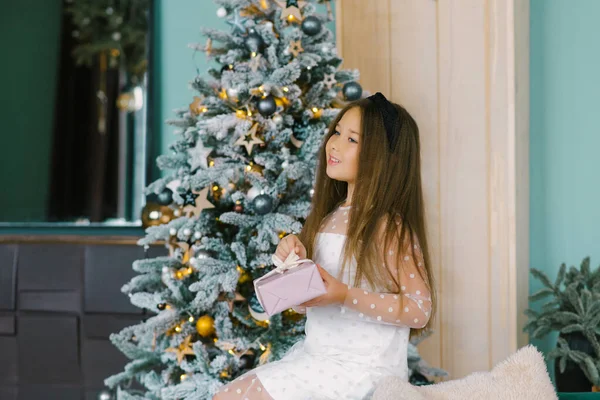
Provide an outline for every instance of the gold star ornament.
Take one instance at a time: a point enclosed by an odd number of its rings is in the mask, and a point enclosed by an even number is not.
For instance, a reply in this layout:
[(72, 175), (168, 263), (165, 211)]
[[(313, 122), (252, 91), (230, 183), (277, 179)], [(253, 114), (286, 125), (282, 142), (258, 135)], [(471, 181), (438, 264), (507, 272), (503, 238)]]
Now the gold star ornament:
[(177, 348), (168, 348), (167, 347), (166, 352), (172, 352), (176, 353), (177, 357), (178, 364), (181, 364), (181, 362), (185, 356), (186, 355), (196, 355), (191, 347), (191, 336), (187, 336), (184, 341), (184, 342), (180, 344)]
[(194, 96), (194, 100), (189, 106), (190, 112), (196, 116), (197, 116), (202, 113), (207, 111), (207, 107), (203, 105), (203, 98), (196, 96)]

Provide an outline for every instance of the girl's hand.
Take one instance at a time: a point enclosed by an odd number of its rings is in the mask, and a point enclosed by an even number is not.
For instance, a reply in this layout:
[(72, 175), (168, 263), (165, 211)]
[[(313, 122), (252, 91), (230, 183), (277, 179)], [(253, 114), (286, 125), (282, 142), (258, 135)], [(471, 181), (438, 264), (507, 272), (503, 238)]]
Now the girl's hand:
[(299, 305), (305, 307), (313, 307), (326, 306), (332, 304), (344, 304), (348, 289), (347, 285), (332, 276), (318, 264), (317, 265), (321, 276), (324, 282), (327, 293)]
[(276, 250), (275, 255), (282, 261), (286, 259), (289, 254), (293, 251), (302, 259), (305, 259), (307, 254), (305, 247), (296, 235), (291, 234), (286, 236), (280, 241)]

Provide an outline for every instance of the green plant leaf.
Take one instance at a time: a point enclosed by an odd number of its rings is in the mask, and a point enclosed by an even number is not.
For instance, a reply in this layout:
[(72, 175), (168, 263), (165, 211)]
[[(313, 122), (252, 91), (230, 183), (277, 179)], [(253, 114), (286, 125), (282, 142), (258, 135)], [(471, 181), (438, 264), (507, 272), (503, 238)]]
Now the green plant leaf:
[(553, 315), (560, 323), (565, 324), (569, 323), (570, 322), (581, 321), (582, 317), (577, 314), (572, 312), (566, 311), (558, 311), (553, 314)]
[(544, 326), (540, 326), (533, 331), (532, 336), (535, 338), (540, 338), (547, 334), (552, 330), (551, 327), (550, 327), (546, 325), (542, 325)]
[(566, 357), (562, 357), (559, 362), (559, 364), (560, 372), (563, 373), (565, 372), (567, 359)]
[(560, 267), (558, 272), (557, 277), (555, 281), (555, 287), (558, 288), (559, 288), (565, 276), (566, 266), (566, 265), (564, 262)]
[(580, 324), (571, 324), (573, 325), (568, 325), (564, 327), (560, 330), (561, 333), (565, 333), (565, 334), (569, 333), (578, 332), (583, 332), (585, 327)]
[(537, 301), (552, 295), (554, 295), (554, 291), (552, 289), (548, 288), (543, 288), (541, 289), (535, 293), (529, 296), (529, 300), (533, 302), (533, 301)]
[(532, 309), (526, 309), (524, 312), (525, 315), (531, 318), (535, 318), (539, 317), (540, 313)]
[(590, 274), (590, 257), (585, 257), (582, 261), (580, 268), (582, 276), (587, 280), (589, 278)]
[(534, 268), (533, 267), (530, 271), (533, 276), (542, 282), (547, 288), (554, 289), (554, 287), (550, 281), (546, 274), (545, 274), (539, 270)]

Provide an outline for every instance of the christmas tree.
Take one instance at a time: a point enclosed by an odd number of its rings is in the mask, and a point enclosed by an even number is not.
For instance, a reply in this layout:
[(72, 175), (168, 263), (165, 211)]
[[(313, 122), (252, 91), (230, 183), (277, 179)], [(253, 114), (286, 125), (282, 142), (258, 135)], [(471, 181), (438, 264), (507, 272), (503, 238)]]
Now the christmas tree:
[[(359, 72), (340, 69), (341, 59), (337, 56), (332, 32), (324, 25), (332, 16), (329, 1), (327, 15), (317, 14), (317, 1), (216, 0), (219, 5), (218, 16), (225, 19), (231, 31), (203, 30), (207, 43), (195, 46), (223, 66), (208, 71), (212, 79), (197, 77), (190, 84), (195, 93), (189, 106), (177, 112), (178, 118), (168, 122), (176, 127), (177, 141), (171, 146), (172, 154), (159, 156), (157, 164), (166, 174), (148, 186), (147, 193), (155, 195), (157, 204), (148, 203), (143, 219), (149, 226), (139, 244), (144, 246), (163, 241), (169, 249), (169, 256), (138, 260), (132, 266), (139, 274), (122, 288), (133, 304), (155, 314), (140, 324), (125, 328), (110, 339), (130, 360), (123, 372), (106, 379), (105, 384), (117, 390), (118, 399), (210, 399), (219, 387), (259, 364), (278, 359), (304, 334), (304, 316), (290, 310), (268, 319), (255, 296), (252, 281), (272, 269), (271, 257), (281, 238), (290, 233), (299, 233), (309, 211), (318, 152), (327, 126), (346, 102), (365, 96), (356, 80)], [(123, 388), (134, 378), (142, 384), (145, 392)]]

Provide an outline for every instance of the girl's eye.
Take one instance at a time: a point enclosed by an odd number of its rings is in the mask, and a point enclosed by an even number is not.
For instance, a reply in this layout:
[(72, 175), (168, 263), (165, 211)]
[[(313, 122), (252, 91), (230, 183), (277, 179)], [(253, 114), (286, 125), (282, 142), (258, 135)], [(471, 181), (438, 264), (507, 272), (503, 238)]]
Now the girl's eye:
[(354, 142), (355, 143), (359, 143), (357, 141), (351, 138), (348, 139)]
[(335, 130), (334, 133), (334, 135), (338, 135), (341, 133), (337, 130)]

